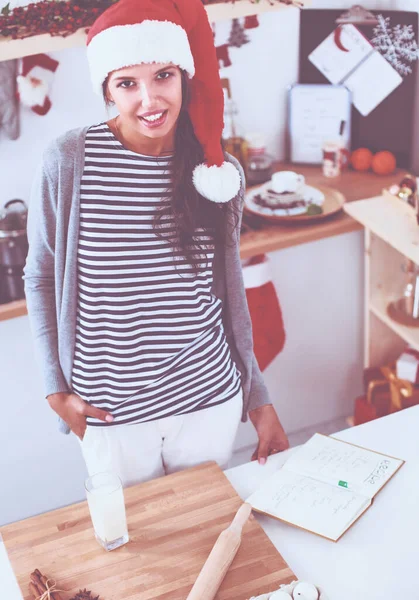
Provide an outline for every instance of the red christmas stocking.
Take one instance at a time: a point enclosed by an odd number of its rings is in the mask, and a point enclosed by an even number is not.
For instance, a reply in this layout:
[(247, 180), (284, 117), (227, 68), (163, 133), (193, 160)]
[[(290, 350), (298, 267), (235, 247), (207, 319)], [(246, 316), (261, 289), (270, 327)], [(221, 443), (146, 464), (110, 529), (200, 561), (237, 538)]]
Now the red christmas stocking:
[(30, 107), (33, 111), (39, 115), (43, 115), (47, 114), (51, 107), (51, 102), (48, 95), (54, 74), (58, 66), (59, 62), (44, 54), (39, 54), (25, 57), (21, 60), (20, 74), (17, 78), (18, 95), (22, 105)]
[(259, 255), (251, 259), (248, 264), (243, 267), (243, 275), (248, 305), (252, 323), (254, 351), (259, 367), (263, 371), (282, 350), (285, 343), (285, 333), (281, 309), (271, 277), (267, 255)]
[(224, 44), (217, 47), (216, 48), (216, 53), (218, 61), (224, 63), (220, 66), (223, 67), (227, 67), (231, 65), (232, 64), (230, 59), (228, 50), (229, 46), (228, 44)]

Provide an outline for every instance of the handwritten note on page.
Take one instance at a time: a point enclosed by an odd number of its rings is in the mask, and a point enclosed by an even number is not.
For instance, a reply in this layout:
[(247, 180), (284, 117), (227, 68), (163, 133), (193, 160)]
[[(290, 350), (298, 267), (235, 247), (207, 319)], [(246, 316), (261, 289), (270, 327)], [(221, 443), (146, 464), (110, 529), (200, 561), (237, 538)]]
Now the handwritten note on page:
[(273, 516), (284, 521), (336, 541), (349, 526), (370, 504), (370, 500), (348, 490), (326, 484), (284, 469), (280, 469), (271, 477), (253, 494), (247, 500), (254, 509)]
[(404, 461), (376, 453), (372, 451), (352, 445), (337, 439), (319, 434), (315, 434), (312, 438), (291, 456), (282, 468), (322, 481), (338, 487), (339, 482), (346, 482), (351, 490), (371, 499), (401, 466)]
[(286, 522), (335, 541), (369, 508), (376, 493), (383, 487), (402, 465), (404, 461), (344, 442), (329, 436), (315, 434), (311, 439), (293, 453), (283, 466), (264, 482), (247, 500), (255, 510), (270, 515)]

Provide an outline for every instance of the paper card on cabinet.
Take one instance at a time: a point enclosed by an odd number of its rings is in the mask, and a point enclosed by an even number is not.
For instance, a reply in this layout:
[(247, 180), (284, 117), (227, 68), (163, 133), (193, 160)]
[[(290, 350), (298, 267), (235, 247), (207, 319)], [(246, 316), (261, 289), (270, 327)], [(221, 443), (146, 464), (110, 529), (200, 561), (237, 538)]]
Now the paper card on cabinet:
[[(333, 32), (310, 54), (308, 58), (331, 83), (335, 84), (342, 83), (349, 74), (374, 50), (371, 44), (354, 25), (344, 25)], [(339, 42), (339, 47), (337, 44), (337, 39)]]
[(352, 100), (354, 105), (363, 116), (367, 116), (388, 96), (403, 82), (403, 78), (399, 74), (387, 61), (380, 53), (375, 51), (368, 57), (366, 61), (347, 78), (344, 83), (352, 93)]

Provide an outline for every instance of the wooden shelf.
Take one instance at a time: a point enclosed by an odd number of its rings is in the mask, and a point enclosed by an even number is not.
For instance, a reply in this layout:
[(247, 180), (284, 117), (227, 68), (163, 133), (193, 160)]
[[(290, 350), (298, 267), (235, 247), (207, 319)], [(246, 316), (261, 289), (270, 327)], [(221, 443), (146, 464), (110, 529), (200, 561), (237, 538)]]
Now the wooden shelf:
[(84, 28), (66, 37), (56, 36), (52, 36), (49, 34), (43, 34), (30, 37), (23, 39), (13, 40), (9, 38), (0, 39), (0, 61), (8, 60), (40, 53), (47, 53), (62, 50), (67, 48), (84, 46), (86, 42), (86, 34)]
[[(86, 28), (82, 28), (67, 37), (53, 36), (46, 34), (37, 35), (20, 40), (13, 40), (9, 38), (0, 38), (0, 61), (3, 61), (30, 55), (57, 51), (68, 48), (85, 46), (86, 40)], [(205, 6), (210, 23), (214, 22), (275, 11), (292, 8), (297, 9), (291, 5), (275, 1), (272, 5), (271, 0), (260, 0), (257, 4), (249, 0), (236, 0), (235, 2), (221, 3), (217, 3)], [(304, 7), (311, 5), (311, 0), (300, 0)]]
[(372, 313), (383, 323), (403, 340), (412, 346), (415, 350), (419, 351), (419, 327), (416, 328), (402, 325), (392, 319), (387, 313), (387, 307), (390, 302), (396, 298), (394, 298), (376, 295), (370, 298), (369, 307)]
[(419, 265), (419, 228), (413, 208), (403, 201), (384, 190), (382, 195), (377, 197), (358, 201), (345, 206), (345, 211), (365, 227), (403, 255)]
[(24, 300), (17, 301), (5, 304), (0, 304), (0, 321), (6, 320), (17, 317), (27, 315), (26, 301)]
[(382, 195), (351, 203), (345, 206), (345, 212), (362, 224), (365, 230), (365, 316), (364, 357), (364, 367), (376, 367), (394, 362), (408, 344), (419, 352), (419, 328), (400, 324), (387, 314), (388, 303), (401, 298), (407, 282), (406, 274), (403, 270), (409, 260), (419, 265), (419, 228), (415, 211), (410, 205), (383, 189)]

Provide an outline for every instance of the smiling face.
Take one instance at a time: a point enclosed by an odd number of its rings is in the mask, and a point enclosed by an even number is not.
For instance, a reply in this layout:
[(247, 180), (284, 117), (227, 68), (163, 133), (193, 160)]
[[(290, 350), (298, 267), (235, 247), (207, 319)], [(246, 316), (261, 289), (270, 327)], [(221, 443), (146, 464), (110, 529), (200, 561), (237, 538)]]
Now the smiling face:
[(114, 102), (119, 112), (122, 123), (135, 135), (149, 139), (168, 138), (173, 135), (182, 104), (182, 79), (181, 70), (177, 66), (170, 64), (141, 64), (123, 68), (111, 73), (108, 79), (106, 93), (108, 99)]

